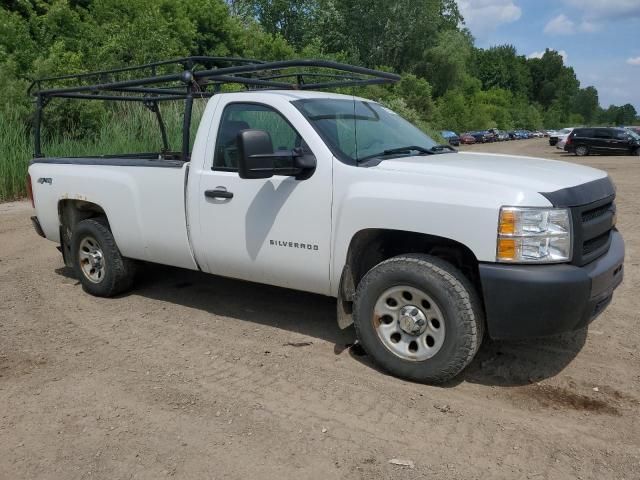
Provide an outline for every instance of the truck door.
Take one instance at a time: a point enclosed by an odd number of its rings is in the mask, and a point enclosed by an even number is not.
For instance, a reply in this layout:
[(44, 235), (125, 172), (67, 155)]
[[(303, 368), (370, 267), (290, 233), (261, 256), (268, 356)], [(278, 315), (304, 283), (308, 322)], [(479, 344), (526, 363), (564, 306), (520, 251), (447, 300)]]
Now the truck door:
[[(211, 157), (205, 160), (199, 187), (199, 217), (200, 229), (194, 244), (202, 269), (214, 274), (324, 294), (329, 294), (329, 283), (332, 177), (332, 155), (291, 103), (283, 99), (278, 108), (262, 103), (231, 100), (243, 94), (238, 94), (229, 99), (221, 98), (213, 118), (213, 127), (209, 134), (209, 142), (215, 141), (215, 147), (207, 150)], [(267, 131), (271, 137), (275, 151), (302, 147), (316, 156), (317, 167), (312, 176), (304, 181), (288, 176), (274, 176), (268, 179), (241, 179), (238, 174), (238, 155), (237, 134), (244, 129), (258, 129)], [(299, 116), (305, 124), (296, 129), (285, 115)], [(308, 144), (303, 134), (311, 139)]]

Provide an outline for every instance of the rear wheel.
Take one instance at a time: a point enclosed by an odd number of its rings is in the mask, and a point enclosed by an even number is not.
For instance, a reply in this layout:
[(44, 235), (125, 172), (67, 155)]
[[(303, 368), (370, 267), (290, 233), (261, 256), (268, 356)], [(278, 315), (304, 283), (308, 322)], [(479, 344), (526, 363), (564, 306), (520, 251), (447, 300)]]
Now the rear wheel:
[(83, 220), (75, 226), (72, 237), (71, 248), (74, 270), (85, 291), (93, 295), (103, 297), (110, 297), (118, 294), (130, 288), (133, 282), (134, 274), (134, 265), (133, 261), (122, 256), (108, 227), (106, 220), (100, 218)]
[(461, 372), (473, 358), (481, 343), (484, 329), (484, 320), (476, 292), (468, 280), (453, 266), (443, 260), (427, 255), (414, 254), (395, 257), (381, 263), (368, 272), (359, 284), (354, 305), (354, 321), (358, 338), (364, 348), (380, 366), (396, 376), (416, 381), (430, 383), (441, 383), (451, 379)]
[(589, 150), (587, 146), (583, 145), (582, 145), (575, 147), (575, 154), (579, 156), (585, 156), (589, 154)]

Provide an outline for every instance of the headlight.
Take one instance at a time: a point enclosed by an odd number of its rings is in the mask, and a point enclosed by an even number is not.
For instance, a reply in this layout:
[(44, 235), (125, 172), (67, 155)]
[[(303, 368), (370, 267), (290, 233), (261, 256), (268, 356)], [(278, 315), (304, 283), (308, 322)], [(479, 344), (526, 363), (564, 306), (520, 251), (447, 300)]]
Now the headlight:
[(571, 219), (569, 209), (523, 207), (502, 207), (500, 211), (496, 256), (497, 262), (526, 263), (550, 263), (567, 262), (571, 260)]

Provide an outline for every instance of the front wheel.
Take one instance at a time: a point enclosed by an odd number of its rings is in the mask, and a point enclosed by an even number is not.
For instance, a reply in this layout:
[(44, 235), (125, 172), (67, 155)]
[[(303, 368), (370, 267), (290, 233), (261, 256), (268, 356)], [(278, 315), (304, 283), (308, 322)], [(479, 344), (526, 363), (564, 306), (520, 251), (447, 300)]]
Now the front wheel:
[(71, 248), (74, 270), (85, 291), (95, 296), (110, 297), (123, 292), (132, 286), (134, 274), (134, 265), (133, 261), (122, 256), (106, 221), (101, 218), (82, 220), (75, 226), (72, 237)]
[(458, 375), (472, 360), (482, 341), (484, 329), (484, 317), (475, 290), (469, 281), (449, 263), (430, 255), (413, 254), (394, 257), (381, 263), (368, 272), (359, 284), (354, 305), (354, 322), (358, 338), (366, 352), (370, 354), (379, 365), (394, 375), (411, 380), (428, 383), (443, 383)]

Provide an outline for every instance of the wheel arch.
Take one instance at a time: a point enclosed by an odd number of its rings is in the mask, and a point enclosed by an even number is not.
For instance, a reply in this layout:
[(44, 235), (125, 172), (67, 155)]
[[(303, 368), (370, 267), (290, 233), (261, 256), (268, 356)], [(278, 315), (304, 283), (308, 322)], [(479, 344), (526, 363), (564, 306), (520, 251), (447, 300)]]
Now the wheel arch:
[(351, 315), (353, 302), (358, 285), (366, 273), (376, 265), (383, 261), (398, 255), (416, 253), (428, 254), (446, 261), (450, 263), (461, 271), (470, 281), (477, 291), (479, 298), (482, 298), (482, 293), (478, 267), (478, 261), (474, 253), (465, 245), (449, 238), (410, 231), (372, 228), (360, 230), (354, 234), (350, 241), (345, 262), (343, 267), (338, 290), (338, 323), (341, 328), (345, 328), (352, 323)]
[(75, 225), (86, 219), (99, 217), (104, 218), (107, 228), (109, 228), (108, 217), (104, 209), (98, 204), (88, 201), (76, 199), (61, 199), (58, 203), (58, 210), (60, 234), (60, 247), (65, 264), (71, 268), (72, 262), (70, 253), (72, 235)]

